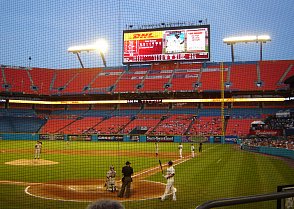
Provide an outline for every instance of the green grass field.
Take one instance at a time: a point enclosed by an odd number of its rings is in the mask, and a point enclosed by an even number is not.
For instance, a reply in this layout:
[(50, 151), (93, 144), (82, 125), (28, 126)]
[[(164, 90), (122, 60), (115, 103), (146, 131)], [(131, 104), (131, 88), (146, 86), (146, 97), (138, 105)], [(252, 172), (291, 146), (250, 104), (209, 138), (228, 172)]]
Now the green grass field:
[[(138, 201), (131, 201), (123, 202), (126, 209), (146, 208), (151, 209), (168, 209), (172, 208), (191, 209), (206, 201), (214, 199), (275, 192), (277, 185), (294, 184), (294, 168), (289, 167), (285, 162), (279, 159), (254, 153), (241, 151), (234, 145), (204, 144), (202, 153), (196, 157), (176, 166), (175, 186), (177, 190), (177, 202), (168, 201), (162, 202), (157, 199)], [(109, 166), (113, 163), (120, 178), (121, 168), (127, 160), (131, 162), (135, 172), (152, 167), (158, 166), (158, 160), (154, 157), (136, 156), (136, 152), (155, 153), (154, 143), (90, 142), (72, 142), (68, 145), (62, 141), (43, 141), (42, 159), (58, 162), (60, 164), (41, 166), (18, 166), (4, 164), (7, 162), (19, 159), (33, 159), (35, 141), (0, 141), (0, 181), (31, 182), (46, 182), (56, 180), (79, 179), (104, 179)], [(29, 196), (24, 191), (27, 186), (1, 183), (0, 188), (0, 209), (7, 209), (45, 209), (84, 209), (89, 204), (86, 202), (79, 202), (48, 200)], [(274, 209), (276, 205), (275, 201), (225, 208), (255, 208)], [(176, 143), (159, 143), (160, 153), (171, 152), (178, 152)], [(113, 156), (103, 156), (92, 154), (92, 151), (103, 151), (106, 150), (113, 150)], [(149, 180), (165, 183), (165, 179), (161, 177), (161, 172), (148, 177)], [(121, 150), (132, 151), (133, 156), (118, 156)], [(184, 151), (186, 155), (190, 154), (190, 144), (184, 144)], [(161, 162), (167, 162), (170, 158), (161, 158)], [(78, 154), (70, 154), (70, 150)]]

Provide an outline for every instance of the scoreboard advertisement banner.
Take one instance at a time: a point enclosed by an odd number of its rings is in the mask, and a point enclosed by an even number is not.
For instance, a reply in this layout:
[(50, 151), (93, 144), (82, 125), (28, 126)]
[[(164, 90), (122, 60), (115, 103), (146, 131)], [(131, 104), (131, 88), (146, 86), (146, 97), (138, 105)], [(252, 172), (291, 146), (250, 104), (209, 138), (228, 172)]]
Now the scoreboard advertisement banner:
[(154, 62), (165, 61), (210, 61), (210, 29), (209, 25), (202, 25), (200, 26), (193, 26), (170, 28), (163, 28), (143, 30), (127, 30), (123, 32), (123, 40), (124, 44), (123, 51), (123, 64), (134, 63)]
[(174, 137), (172, 136), (147, 136), (146, 139), (147, 142), (174, 142)]

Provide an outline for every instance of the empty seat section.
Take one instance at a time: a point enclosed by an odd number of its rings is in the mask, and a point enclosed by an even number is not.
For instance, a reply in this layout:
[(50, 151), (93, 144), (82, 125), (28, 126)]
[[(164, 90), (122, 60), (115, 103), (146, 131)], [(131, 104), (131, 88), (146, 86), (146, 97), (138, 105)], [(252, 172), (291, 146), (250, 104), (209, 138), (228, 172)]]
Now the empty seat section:
[(147, 133), (153, 129), (160, 121), (160, 117), (155, 118), (149, 117), (144, 117), (140, 116), (143, 118), (138, 118), (133, 120), (123, 129), (123, 133), (126, 134), (128, 134), (137, 127), (147, 127)]
[(231, 83), (230, 90), (234, 91), (254, 91), (261, 90), (261, 88), (259, 87), (257, 87), (256, 82), (258, 81), (257, 74), (257, 69), (256, 64), (233, 64), (231, 67), (231, 74), (230, 79)]
[(31, 82), (28, 76), (27, 70), (23, 69), (17, 69), (5, 68), (4, 73), (5, 71), (6, 83), (7, 85), (8, 83), (10, 87), (9, 90), (11, 92), (20, 92), (26, 94), (33, 94), (37, 93), (35, 92), (31, 89)]
[(37, 88), (36, 92), (35, 93), (42, 95), (49, 95), (50, 93), (50, 85), (52, 81), (55, 70), (46, 69), (40, 68), (32, 68), (30, 72), (30, 74), (34, 84)]
[(1, 68), (0, 75), (0, 92), (6, 91), (6, 88), (4, 86), (5, 82), (4, 84), (4, 78), (2, 72), (3, 70), (4, 72), (4, 67), (2, 68), (1, 66), (0, 70)]
[(149, 71), (147, 76), (145, 78), (143, 83), (143, 87), (140, 90), (140, 92), (153, 92), (164, 91), (165, 89), (165, 83), (166, 85), (169, 81), (171, 77), (171, 73), (164, 73), (164, 71), (152, 70), (154, 71)]
[[(275, 90), (279, 88), (284, 85), (278, 84), (278, 83), (281, 78), (283, 75), (287, 70), (291, 63), (291, 62), (292, 61), (261, 61), (259, 65), (260, 67), (261, 81), (263, 81), (263, 84), (262, 89), (265, 90)], [(292, 75), (294, 74), (294, 70), (293, 68), (287, 75), (287, 76), (291, 76), (291, 72), (292, 70)], [(292, 63), (294, 66), (294, 62), (292, 62)]]
[(103, 120), (103, 121), (94, 127), (93, 127), (97, 132), (99, 134), (116, 134), (121, 133), (123, 129), (130, 121), (130, 117), (128, 116), (115, 116), (108, 119)]
[(43, 119), (39, 117), (37, 117), (37, 115), (34, 110), (28, 109), (1, 109), (0, 114), (0, 132), (19, 133), (36, 133), (40, 128), (46, 121)]
[(68, 69), (64, 70), (55, 70), (54, 73), (54, 79), (52, 89), (54, 93), (55, 91), (53, 90), (59, 90), (57, 89), (62, 88), (66, 87), (66, 83), (67, 84), (72, 80), (79, 74), (79, 70), (73, 69)]
[(83, 116), (88, 117), (86, 116), (91, 117), (108, 117), (113, 115), (111, 114), (115, 111), (111, 109), (112, 110), (104, 110), (100, 109), (102, 110), (93, 110), (85, 111), (87, 112), (83, 113)]
[(136, 92), (137, 88), (137, 85), (141, 83), (144, 76), (143, 75), (129, 74), (124, 74), (119, 80), (115, 87), (114, 92), (119, 93), (132, 92)]
[(110, 89), (116, 82), (121, 74), (125, 70), (121, 69), (122, 70), (117, 69), (119, 70), (105, 70), (99, 73), (99, 75), (96, 79), (91, 82), (91, 87), (89, 90), (90, 93), (105, 93), (110, 91), (112, 89)]
[[(201, 78), (200, 80), (201, 84), (199, 88), (197, 89), (200, 91), (220, 91), (221, 89), (221, 70), (219, 66), (209, 66), (211, 67), (204, 68), (202, 69)], [(225, 68), (223, 73), (224, 83), (227, 76), (227, 71)]]
[(112, 114), (114, 116), (136, 116), (140, 111), (140, 109), (119, 109), (115, 110)]
[(221, 112), (220, 108), (206, 108), (204, 109), (199, 109), (198, 112), (198, 116), (200, 117), (205, 116), (203, 117), (216, 116), (221, 116)]
[(92, 127), (94, 127), (103, 120), (103, 117), (83, 117), (85, 118), (78, 119), (68, 125), (63, 129), (61, 131), (66, 134), (92, 134), (96, 133), (96, 130)]
[(245, 135), (249, 134), (251, 123), (255, 120), (253, 119), (229, 119), (227, 125), (226, 131), (226, 135), (230, 135), (247, 136)]
[(41, 128), (40, 133), (44, 133), (43, 134), (47, 133), (51, 134), (56, 133), (63, 133), (62, 131), (58, 131), (64, 129), (66, 126), (75, 121), (75, 119), (58, 118), (54, 119), (56, 118), (52, 119), (48, 119), (45, 125)]
[(171, 85), (168, 89), (168, 90), (177, 92), (178, 91), (193, 91), (195, 86), (195, 84), (198, 80), (199, 73), (175, 73), (172, 80)]
[(232, 108), (230, 111), (230, 117), (233, 118), (261, 118), (261, 109), (257, 108)]
[(89, 87), (90, 82), (92, 81), (99, 72), (101, 72), (101, 69), (97, 68), (94, 69), (84, 69), (79, 72), (78, 76), (77, 76), (72, 80), (71, 80), (63, 91), (63, 93), (67, 93), (80, 94), (85, 92), (85, 91), (89, 89), (84, 87)]

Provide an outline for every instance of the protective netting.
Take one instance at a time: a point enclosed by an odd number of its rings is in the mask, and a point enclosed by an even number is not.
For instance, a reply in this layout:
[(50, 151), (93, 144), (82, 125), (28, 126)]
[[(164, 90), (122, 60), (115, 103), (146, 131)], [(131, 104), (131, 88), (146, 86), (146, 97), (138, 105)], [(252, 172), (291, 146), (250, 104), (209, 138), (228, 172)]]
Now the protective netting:
[[(0, 208), (86, 208), (89, 203), (103, 199), (119, 201), (128, 209), (139, 208), (194, 208), (207, 201), (215, 199), (277, 192), (277, 186), (290, 185), (282, 189), (289, 191), (294, 185), (293, 92), (294, 61), (293, 56), (293, 1), (274, 2), (254, 1), (176, 1), (172, 0), (158, 1), (113, 0), (107, 1), (12, 1), (1, 1), (0, 35)], [(276, 200), (258, 203), (233, 206), (229, 208), (277, 208)], [(247, 40), (225, 43), (224, 39), (237, 36)], [(293, 208), (293, 199), (286, 199), (279, 202), (289, 208)], [(125, 193), (120, 192), (126, 186)]]

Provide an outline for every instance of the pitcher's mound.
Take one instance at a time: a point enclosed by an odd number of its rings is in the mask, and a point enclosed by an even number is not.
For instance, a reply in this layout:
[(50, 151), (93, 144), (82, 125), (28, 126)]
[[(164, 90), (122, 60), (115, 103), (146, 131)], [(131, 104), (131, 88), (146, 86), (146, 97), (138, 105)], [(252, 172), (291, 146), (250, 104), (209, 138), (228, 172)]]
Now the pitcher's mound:
[(10, 165), (25, 166), (32, 166), (49, 165), (57, 164), (60, 162), (49, 161), (51, 160), (37, 159), (20, 159), (12, 161), (8, 162), (6, 162), (4, 163)]

